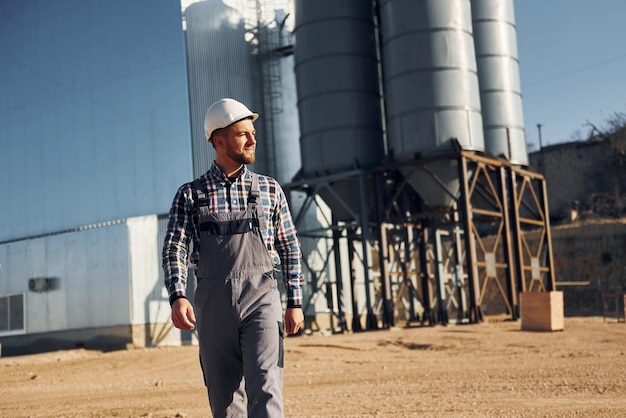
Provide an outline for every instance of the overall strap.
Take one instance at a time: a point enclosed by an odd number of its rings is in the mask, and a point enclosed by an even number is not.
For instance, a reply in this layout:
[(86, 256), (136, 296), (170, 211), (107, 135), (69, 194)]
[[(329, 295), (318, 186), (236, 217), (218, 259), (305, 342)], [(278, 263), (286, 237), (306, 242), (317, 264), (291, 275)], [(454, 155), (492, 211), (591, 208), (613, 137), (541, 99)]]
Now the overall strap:
[(257, 174), (250, 172), (252, 182), (251, 187), (249, 191), (247, 201), (254, 213), (255, 212), (260, 199), (260, 189)]
[(250, 172), (252, 180), (251, 188), (248, 195), (248, 204), (251, 211), (257, 222), (257, 228), (258, 234), (265, 246), (266, 245), (263, 237), (262, 230), (266, 229), (266, 222), (263, 208), (262, 207), (262, 203), (260, 197), (260, 189), (259, 185), (258, 176), (256, 173)]
[(208, 207), (207, 196), (202, 185), (202, 181), (198, 178), (193, 181), (193, 189), (196, 193), (196, 199), (195, 210), (197, 214), (203, 213), (207, 213)]
[(194, 190), (195, 189), (196, 190), (198, 202), (201, 203), (205, 203), (206, 201), (206, 195), (202, 187), (202, 184), (199, 178), (198, 178), (193, 181)]

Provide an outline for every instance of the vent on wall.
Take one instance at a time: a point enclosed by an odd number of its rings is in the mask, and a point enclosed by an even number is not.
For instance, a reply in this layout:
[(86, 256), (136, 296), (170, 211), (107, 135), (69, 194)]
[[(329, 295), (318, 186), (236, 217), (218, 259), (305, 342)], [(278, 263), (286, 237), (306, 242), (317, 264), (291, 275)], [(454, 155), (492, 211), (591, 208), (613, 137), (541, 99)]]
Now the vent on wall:
[(30, 278), (28, 281), (28, 287), (30, 291), (37, 292), (45, 292), (58, 289), (60, 286), (60, 278), (36, 277), (38, 278)]

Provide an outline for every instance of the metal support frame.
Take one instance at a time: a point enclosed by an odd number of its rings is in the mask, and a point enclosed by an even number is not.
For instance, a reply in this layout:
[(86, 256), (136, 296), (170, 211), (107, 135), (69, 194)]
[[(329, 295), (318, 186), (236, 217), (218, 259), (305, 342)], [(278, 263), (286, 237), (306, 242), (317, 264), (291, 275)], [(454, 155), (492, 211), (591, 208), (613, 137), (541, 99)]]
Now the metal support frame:
[(435, 230), (434, 261), (436, 266), (435, 270), (437, 281), (437, 298), (438, 314), (442, 323), (448, 323), (450, 318), (456, 316), (457, 323), (467, 323), (469, 317), (467, 288), (468, 276), (463, 269), (465, 252), (463, 251), (464, 233), (458, 225), (452, 231), (441, 229)]
[(422, 290), (424, 285), (421, 279), (417, 253), (419, 242), (415, 239), (418, 235), (414, 233), (415, 227), (410, 225), (402, 226), (385, 223), (380, 226), (381, 235), (378, 251), (385, 256), (381, 257), (380, 273), (381, 281), (385, 280), (383, 286), (386, 290), (383, 301), (384, 305), (382, 322), (388, 326), (394, 326), (397, 320), (405, 320), (409, 324), (419, 321), (423, 323), (425, 319), (424, 315), (427, 296), (422, 298), (423, 292), (426, 296), (429, 293)]
[[(506, 313), (514, 320), (519, 318), (519, 293), (523, 291), (546, 291), (555, 289), (550, 229), (545, 181), (540, 174), (513, 166), (507, 160), (491, 158), (468, 151), (454, 150), (431, 158), (422, 157), (404, 164), (387, 165), (370, 170), (359, 170), (297, 182), (285, 186), (286, 190), (307, 192), (307, 199), (315, 199), (320, 190), (332, 187), (332, 182), (351, 177), (358, 191), (358, 204), (348, 220), (330, 222), (325, 228), (333, 231), (335, 276), (324, 288), (337, 294), (329, 300), (329, 311), (336, 305), (340, 331), (346, 330), (342, 298), (340, 240), (347, 242), (352, 304), (352, 330), (363, 330), (362, 317), (365, 313), (365, 330), (395, 326), (396, 312), (405, 309), (407, 322), (447, 323), (454, 316), (457, 323), (475, 323), (484, 320), (484, 302), (489, 296), (491, 314)], [(434, 173), (428, 170), (428, 163), (443, 159), (457, 161), (460, 188), (452, 206), (442, 211), (427, 210), (407, 181), (412, 169), (420, 169), (434, 177)], [(301, 228), (297, 221), (300, 237), (327, 239), (323, 226), (314, 233)], [(538, 248), (532, 249), (525, 236), (525, 232), (540, 233)], [(373, 205), (368, 199), (368, 184), (374, 189)], [(362, 267), (359, 271), (363, 278), (357, 276), (355, 266), (360, 260)], [(331, 193), (334, 200), (342, 201), (340, 194)], [(446, 186), (435, 177), (434, 183)], [(312, 276), (319, 282), (321, 273)], [(305, 202), (304, 209), (313, 207)]]
[[(311, 291), (305, 301), (305, 310), (310, 310), (318, 298), (323, 295), (327, 302), (326, 306), (331, 317), (331, 327), (333, 331), (343, 332), (348, 330), (345, 313), (342, 266), (345, 262), (342, 258), (342, 243), (346, 243), (349, 270), (350, 298), (352, 309), (352, 331), (363, 331), (363, 318), (365, 329), (370, 330), (380, 328), (372, 292), (373, 283), (371, 277), (372, 271), (369, 252), (372, 226), (369, 218), (374, 209), (366, 197), (366, 178), (371, 178), (371, 173), (361, 170), (354, 170), (349, 172), (290, 183), (283, 186), (289, 200), (293, 200), (292, 193), (305, 193), (305, 199), (299, 210), (294, 213), (294, 221), (298, 227), (298, 234), (301, 241), (311, 240), (315, 242), (332, 241), (332, 244), (325, 244), (328, 251), (315, 250), (319, 267), (314, 266), (304, 257), (304, 265), (307, 275), (307, 286)], [(306, 214), (312, 210), (323, 215), (326, 211), (320, 204), (320, 192), (329, 194), (351, 219), (342, 221), (331, 214), (331, 218), (317, 216), (316, 220), (319, 224), (312, 227), (306, 224)], [(333, 182), (347, 178), (355, 180), (358, 190), (358, 206), (355, 211), (342, 195), (333, 190)], [(363, 300), (359, 300), (358, 283), (362, 282), (364, 294)], [(330, 269), (328, 264), (332, 257), (334, 261), (334, 269)], [(357, 263), (361, 265), (361, 269), (356, 269)], [(362, 274), (357, 278), (357, 270)], [(308, 324), (312, 329), (316, 324)], [(336, 328), (334, 324), (335, 318), (337, 322)], [(364, 309), (364, 319), (363, 314), (360, 308)]]
[[(437, 283), (432, 283), (435, 279), (435, 275), (430, 261), (434, 260), (432, 248), (434, 247), (429, 241), (429, 229), (421, 225), (420, 232), (417, 236), (419, 240), (418, 245), (419, 262), (420, 270), (419, 275), (421, 280), (422, 298), (424, 305), (424, 320), (428, 321), (429, 325), (434, 325), (437, 323), (448, 323), (448, 314), (446, 310), (442, 308), (444, 305), (438, 297), (439, 293)], [(434, 310), (438, 307), (438, 313)]]
[(505, 169), (505, 160), (496, 160), (480, 156), (463, 151), (460, 165), (464, 172), (460, 174), (469, 181), (463, 182), (462, 193), (465, 197), (461, 201), (463, 209), (467, 211), (465, 217), (467, 227), (463, 229), (471, 233), (465, 234), (471, 252), (468, 262), (470, 269), (468, 274), (473, 285), (470, 292), (472, 298), (470, 311), (471, 321), (482, 319), (482, 304), (489, 289), (495, 291), (500, 297), (506, 311), (514, 319), (519, 318), (519, 310), (515, 288), (515, 263), (512, 250), (512, 236), (509, 205), (507, 197)]
[[(533, 172), (516, 167), (508, 167), (509, 190), (511, 191), (511, 204), (513, 208), (511, 212), (513, 216), (512, 227), (514, 238), (514, 247), (517, 262), (516, 266), (517, 286), (519, 292), (535, 291), (551, 291), (556, 289), (550, 221), (548, 206), (547, 185), (544, 177), (538, 173)], [(531, 230), (536, 231), (539, 235), (534, 247), (524, 233)]]

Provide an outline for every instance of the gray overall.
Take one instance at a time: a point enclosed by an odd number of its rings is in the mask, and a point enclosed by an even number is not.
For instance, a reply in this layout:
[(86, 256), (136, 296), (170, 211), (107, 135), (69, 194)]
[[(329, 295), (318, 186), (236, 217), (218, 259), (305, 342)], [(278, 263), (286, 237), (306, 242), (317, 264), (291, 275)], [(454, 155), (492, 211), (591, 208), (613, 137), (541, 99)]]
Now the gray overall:
[(252, 187), (248, 194), (247, 208), (244, 212), (218, 213), (209, 213), (205, 193), (197, 180), (194, 184), (198, 194), (200, 245), (200, 258), (197, 268), (198, 285), (194, 296), (200, 352), (200, 361), (208, 394), (211, 410), (214, 417), (283, 417), (282, 389), (283, 385), (283, 338), (282, 309), (277, 282), (273, 275), (274, 264), (260, 233), (266, 223), (260, 203), (258, 180), (256, 174), (250, 173), (252, 177)]

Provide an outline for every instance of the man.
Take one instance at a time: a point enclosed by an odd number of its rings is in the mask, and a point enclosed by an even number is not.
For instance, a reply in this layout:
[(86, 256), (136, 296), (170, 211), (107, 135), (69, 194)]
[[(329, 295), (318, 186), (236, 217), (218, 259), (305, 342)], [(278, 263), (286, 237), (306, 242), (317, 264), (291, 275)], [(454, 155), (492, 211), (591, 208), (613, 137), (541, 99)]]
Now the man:
[[(209, 170), (199, 178), (178, 188), (171, 207), (163, 250), (163, 268), (172, 311), (172, 322), (179, 329), (188, 330), (197, 325), (201, 366), (212, 412), (214, 417), (283, 417), (283, 331), (294, 335), (303, 326), (301, 253), (300, 245), (284, 192), (276, 180), (249, 171), (246, 165), (254, 163), (256, 144), (254, 122), (259, 116), (234, 99), (221, 99), (209, 107), (204, 122), (205, 135), (216, 151), (216, 158)], [(188, 261), (194, 264), (198, 282), (194, 298), (195, 311), (186, 295)], [(282, 323), (282, 307), (274, 271), (281, 262), (287, 296), (287, 306)]]

